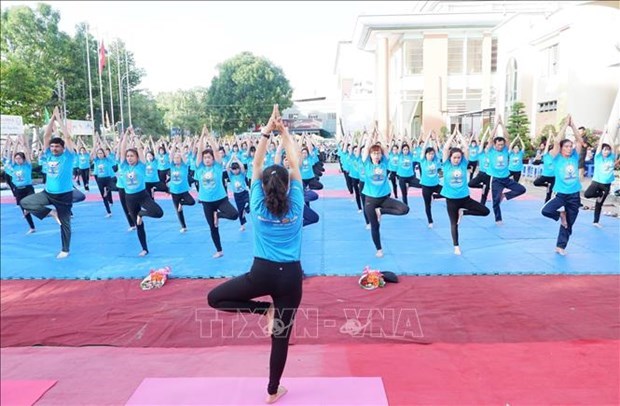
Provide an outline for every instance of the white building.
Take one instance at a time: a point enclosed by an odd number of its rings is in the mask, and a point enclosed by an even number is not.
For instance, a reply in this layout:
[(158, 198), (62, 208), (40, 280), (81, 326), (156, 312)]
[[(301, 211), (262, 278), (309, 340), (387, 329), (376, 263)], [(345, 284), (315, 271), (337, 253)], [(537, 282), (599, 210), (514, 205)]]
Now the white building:
[[(351, 110), (367, 115), (350, 121), (368, 122), (377, 118), (381, 132), (386, 133), (390, 121), (397, 132), (418, 135), (421, 129), (440, 131), (441, 127), (460, 122), (463, 132), (476, 131), (493, 119), (496, 110), (504, 115), (514, 101), (524, 102), (531, 122), (531, 135), (535, 135), (547, 123), (557, 123), (570, 111), (578, 125), (600, 129), (613, 117), (612, 106), (618, 93), (618, 68), (609, 67), (617, 62), (620, 32), (619, 2), (593, 2), (425, 1), (413, 2), (412, 14), (363, 16), (358, 17), (350, 47), (358, 49), (341, 52), (347, 43), (339, 43), (335, 69), (341, 96), (341, 106), (338, 110), (346, 123)], [(362, 73), (345, 58), (354, 53), (371, 57), (372, 76), (374, 83), (372, 114), (368, 112), (368, 101), (360, 102), (362, 107), (352, 108), (352, 101), (346, 98), (346, 90)]]

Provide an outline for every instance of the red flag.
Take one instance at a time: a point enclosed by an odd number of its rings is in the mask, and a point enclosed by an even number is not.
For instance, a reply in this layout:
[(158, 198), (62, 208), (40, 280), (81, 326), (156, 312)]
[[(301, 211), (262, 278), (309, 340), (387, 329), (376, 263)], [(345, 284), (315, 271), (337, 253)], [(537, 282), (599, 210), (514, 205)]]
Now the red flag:
[(99, 75), (101, 75), (105, 66), (106, 60), (106, 51), (105, 49), (103, 40), (102, 39), (99, 49)]

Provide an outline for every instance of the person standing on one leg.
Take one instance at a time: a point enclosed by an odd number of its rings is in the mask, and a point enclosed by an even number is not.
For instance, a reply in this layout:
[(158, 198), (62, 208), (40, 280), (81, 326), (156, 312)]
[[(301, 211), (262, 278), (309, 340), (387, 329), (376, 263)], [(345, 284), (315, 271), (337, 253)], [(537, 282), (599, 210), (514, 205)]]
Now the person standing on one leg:
[(555, 182), (554, 159), (549, 153), (549, 149), (553, 142), (550, 136), (547, 140), (546, 144), (543, 151), (542, 158), (543, 169), (541, 175), (533, 181), (533, 185), (537, 187), (545, 187), (546, 189), (545, 204), (551, 199)]
[[(212, 240), (216, 248), (216, 252), (212, 258), (218, 258), (224, 255), (221, 243), (219, 228), (219, 217), (236, 221), (238, 217), (238, 212), (229, 201), (227, 194), (222, 181), (223, 168), (221, 155), (216, 151), (219, 151), (219, 146), (216, 140), (213, 136), (209, 136), (208, 131), (204, 126), (199, 143), (199, 150), (201, 154), (197, 156), (197, 162), (195, 176), (200, 183), (200, 188), (198, 198), (203, 207), (203, 211), (211, 233)], [(207, 141), (210, 145), (210, 149), (204, 149)]]
[(467, 183), (467, 145), (463, 145), (463, 150), (457, 146), (452, 148), (452, 142), (458, 134), (458, 130), (455, 126), (454, 132), (446, 142), (444, 146), (443, 155), (443, 162), (444, 184), (440, 193), (446, 198), (447, 211), (451, 226), (451, 233), (455, 255), (461, 255), (461, 251), (459, 243), (458, 226), (461, 220), (464, 215), (487, 216), (490, 212), (488, 208), (482, 204), (472, 199), (469, 195), (469, 189)]
[(168, 186), (172, 199), (174, 209), (177, 215), (181, 227), (180, 232), (184, 234), (187, 230), (183, 206), (194, 206), (196, 202), (189, 192), (190, 190), (190, 186), (188, 178), (189, 166), (187, 160), (188, 156), (178, 151), (176, 152), (172, 152), (172, 160), (170, 168), (170, 180)]
[[(488, 173), (490, 164), (487, 153), (485, 151), (488, 141), (484, 141), (490, 134), (488, 127), (480, 140), (480, 144), (478, 147), (477, 155), (479, 162), (479, 169), (477, 174), (469, 181), (468, 186), (470, 188), (478, 188), (482, 189), (480, 203), (484, 205), (486, 204), (487, 199), (490, 189), (491, 183), (491, 179)], [(471, 152), (473, 148), (470, 145), (469, 151)]]
[[(498, 130), (500, 126), (505, 129), (500, 115), (498, 115), (498, 120), (492, 134), (492, 145), (487, 146), (486, 152), (490, 161), (489, 174), (491, 177), (491, 190), (493, 201), (493, 208), (496, 224), (500, 225), (503, 224), (500, 204), (503, 199), (510, 200), (524, 194), (526, 190), (524, 186), (511, 179), (508, 166), (509, 162), (509, 152), (506, 143), (506, 139), (502, 136), (496, 136)], [(508, 193), (503, 192), (504, 189), (510, 189)]]
[(433, 221), (431, 209), (431, 204), (433, 199), (443, 198), (441, 194), (442, 187), (439, 183), (438, 169), (440, 168), (440, 160), (435, 146), (429, 146), (429, 141), (434, 140), (436, 145), (438, 145), (436, 134), (432, 131), (426, 141), (424, 147), (424, 155), (420, 161), (421, 173), (420, 183), (422, 188), (422, 192), (428, 224), (428, 228), (433, 228)]
[[(71, 237), (71, 210), (73, 202), (73, 186), (72, 182), (73, 164), (76, 156), (71, 136), (59, 115), (57, 106), (44, 134), (44, 147), (46, 151), (48, 168), (47, 179), (44, 191), (27, 196), (21, 200), (21, 208), (40, 219), (51, 216), (60, 224), (61, 232), (62, 249), (57, 256), (58, 259), (66, 258), (69, 254)], [(64, 139), (57, 137), (52, 138), (53, 127), (56, 122), (60, 124)], [(51, 204), (55, 209), (47, 208)]]
[[(509, 167), (508, 167), (510, 175), (514, 181), (518, 183), (520, 179), (524, 167), (523, 160), (525, 146), (519, 135), (512, 142), (510, 146), (509, 161)], [(518, 140), (520, 143), (520, 148), (517, 144)]]
[[(12, 169), (12, 179), (14, 186), (14, 193), (17, 205), (21, 208), (20, 204), (22, 199), (35, 193), (32, 183), (32, 175), (31, 154), (30, 149), (26, 145), (23, 134), (18, 137), (15, 143), (12, 155), (12, 159), (9, 163)], [(22, 209), (22, 212), (30, 228), (27, 234), (33, 234), (36, 230), (31, 214)], [(23, 151), (18, 151), (20, 145)]]
[[(251, 212), (254, 234), (254, 261), (249, 272), (226, 282), (213, 289), (208, 295), (208, 304), (217, 310), (258, 314), (267, 316), (267, 329), (271, 337), (271, 350), (266, 403), (270, 404), (275, 402), (287, 392), (280, 382), (286, 363), (290, 336), (293, 330), (294, 317), (301, 301), (303, 274), (300, 261), (302, 236), (303, 187), (299, 167), (298, 147), (283, 124), (276, 105), (267, 125), (261, 131), (262, 135), (256, 151), (251, 190)], [(263, 162), (267, 143), (273, 130), (279, 130), (290, 165), (290, 172), (280, 165), (273, 165), (263, 169)], [(273, 302), (256, 301), (252, 299), (267, 295), (271, 296)]]
[[(570, 114), (559, 133), (553, 148), (549, 153), (554, 157), (555, 183), (553, 190), (557, 195), (543, 206), (541, 212), (543, 216), (550, 218), (561, 223), (556, 244), (556, 253), (566, 256), (566, 248), (575, 222), (579, 212), (581, 183), (578, 176), (579, 156), (583, 141), (572, 120)], [(568, 125), (572, 127), (576, 140), (573, 150), (573, 141), (563, 138)], [(563, 206), (564, 210), (560, 210)]]
[(594, 173), (593, 180), (583, 195), (587, 198), (596, 198), (593, 226), (597, 227), (602, 227), (599, 222), (603, 205), (610, 191), (610, 187), (614, 180), (614, 165), (616, 157), (612, 149), (613, 142), (606, 132), (600, 137), (594, 160)]
[[(146, 236), (145, 226), (143, 222), (143, 217), (159, 218), (163, 217), (163, 211), (159, 205), (152, 199), (146, 190), (145, 175), (146, 171), (144, 161), (144, 147), (141, 143), (135, 136), (132, 127), (129, 127), (121, 142), (120, 149), (120, 156), (125, 158), (119, 165), (124, 177), (125, 194), (126, 202), (129, 214), (135, 223), (137, 228), (137, 233), (142, 250), (138, 255), (143, 257), (149, 253)], [(135, 148), (127, 148), (129, 135), (131, 134)]]
[(387, 175), (388, 165), (388, 152), (382, 146), (377, 143), (378, 133), (375, 129), (372, 137), (365, 133), (364, 147), (362, 151), (362, 160), (366, 176), (366, 180), (362, 193), (366, 194), (364, 210), (370, 222), (372, 239), (376, 249), (376, 256), (380, 258), (384, 256), (380, 236), (380, 220), (382, 214), (401, 215), (406, 215), (409, 211), (409, 207), (405, 204), (397, 200), (390, 197), (390, 188)]
[[(247, 223), (246, 214), (250, 214), (250, 207), (249, 194), (246, 181), (245, 182), (246, 171), (242, 162), (241, 161), (239, 156), (234, 154), (228, 162), (227, 169), (229, 181), (229, 189), (233, 194), (237, 210), (239, 214), (240, 227), (240, 231), (245, 231), (246, 229), (245, 224)], [(274, 160), (278, 159), (277, 154)]]

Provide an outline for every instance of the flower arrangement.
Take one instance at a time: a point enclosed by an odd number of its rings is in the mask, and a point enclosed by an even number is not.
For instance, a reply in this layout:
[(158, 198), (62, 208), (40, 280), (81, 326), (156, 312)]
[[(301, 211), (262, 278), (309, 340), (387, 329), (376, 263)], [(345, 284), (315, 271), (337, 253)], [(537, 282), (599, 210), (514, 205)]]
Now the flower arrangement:
[(373, 270), (368, 266), (366, 266), (358, 282), (361, 288), (368, 290), (373, 290), (377, 288), (381, 288), (385, 286), (385, 282), (382, 273), (378, 270)]
[(149, 290), (155, 288), (161, 288), (165, 283), (171, 271), (170, 267), (167, 266), (159, 269), (151, 269), (149, 273), (145, 279), (141, 282), (140, 286), (142, 290)]

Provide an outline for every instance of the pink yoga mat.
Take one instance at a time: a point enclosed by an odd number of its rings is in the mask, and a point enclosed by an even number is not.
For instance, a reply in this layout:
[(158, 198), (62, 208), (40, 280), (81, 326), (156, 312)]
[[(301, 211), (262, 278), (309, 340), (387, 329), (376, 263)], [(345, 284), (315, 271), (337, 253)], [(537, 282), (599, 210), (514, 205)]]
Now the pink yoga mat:
[(42, 397), (44, 393), (50, 389), (57, 381), (53, 380), (2, 380), (0, 383), (0, 405), (5, 406), (31, 406)]
[[(127, 405), (263, 405), (266, 395), (267, 378), (203, 377), (205, 378), (145, 378), (127, 402)], [(291, 405), (358, 405), (379, 406), (388, 404), (382, 381), (380, 377), (333, 377), (327, 378), (314, 377), (310, 378), (286, 378), (280, 383), (289, 390), (276, 404), (280, 406)]]

